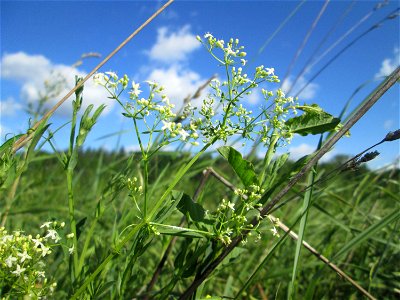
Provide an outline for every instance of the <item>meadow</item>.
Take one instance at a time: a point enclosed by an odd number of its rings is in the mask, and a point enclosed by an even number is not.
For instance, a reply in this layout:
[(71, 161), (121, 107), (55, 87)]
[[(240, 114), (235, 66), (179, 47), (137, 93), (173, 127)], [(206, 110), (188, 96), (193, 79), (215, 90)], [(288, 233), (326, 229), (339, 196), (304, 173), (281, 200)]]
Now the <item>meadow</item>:
[[(138, 83), (116, 72), (97, 73), (108, 57), (85, 78), (76, 77), (76, 87), (61, 100), (60, 104), (72, 95), (72, 114), (65, 126), (69, 128), (69, 147), (61, 152), (54, 144), (59, 128), (51, 127), (51, 115), (57, 108), (44, 115), (41, 105), (32, 109), (33, 126), (25, 133), (13, 136), (0, 147), (0, 218), (1, 222), (0, 257), (0, 292), (2, 299), (355, 299), (398, 299), (400, 292), (400, 258), (399, 223), (400, 215), (399, 170), (395, 165), (377, 170), (369, 170), (365, 164), (380, 155), (375, 148), (384, 143), (398, 144), (400, 129), (388, 133), (354, 157), (340, 156), (321, 164), (319, 159), (351, 131), (351, 127), (400, 79), (400, 67), (393, 71), (354, 110), (335, 117), (315, 104), (300, 104), (298, 99), (286, 95), (278, 86), (280, 80), (274, 69), (259, 66), (247, 74), (243, 70), (247, 53), (245, 47), (235, 38), (225, 41), (208, 33), (196, 39), (210, 55), (210, 62), (218, 65), (226, 79), (211, 78), (207, 84), (211, 91), (198, 109), (189, 102), (197, 97), (197, 93), (187, 100), (185, 108), (176, 112), (162, 86), (155, 82)], [(108, 91), (109, 97), (120, 104), (121, 114), (132, 123), (132, 134), (139, 146), (137, 151), (116, 151), (92, 150), (84, 143), (96, 123), (100, 121), (104, 106), (82, 108), (86, 80), (93, 80)], [(295, 136), (319, 135), (320, 139), (315, 152), (293, 162), (287, 154), (278, 151)], [(255, 89), (260, 89), (267, 105), (255, 113), (241, 104)], [(253, 150), (242, 154), (235, 147), (238, 141), (250, 144)], [(51, 145), (53, 152), (43, 151), (44, 145)], [(259, 148), (265, 149), (265, 155), (259, 156)]]

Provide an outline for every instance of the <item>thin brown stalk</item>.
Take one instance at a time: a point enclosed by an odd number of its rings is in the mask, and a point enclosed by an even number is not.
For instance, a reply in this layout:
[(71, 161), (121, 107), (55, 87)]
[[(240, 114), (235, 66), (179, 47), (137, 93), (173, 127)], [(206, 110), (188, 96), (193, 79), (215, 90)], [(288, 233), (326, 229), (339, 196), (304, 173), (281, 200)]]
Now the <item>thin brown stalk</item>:
[(326, 9), (329, 3), (329, 0), (325, 0), (325, 2), (320, 11), (305, 36), (302, 42), (302, 43), (297, 50), (282, 81), (282, 85), (290, 75), (291, 72), (298, 58), (302, 52), (310, 37), (317, 25), (319, 21)]
[[(316, 154), (301, 170), (298, 174), (296, 174), (282, 190), (276, 194), (272, 200), (261, 209), (261, 217), (263, 218), (268, 215), (273, 208), (287, 193), (318, 161), (323, 155), (329, 151), (340, 138), (344, 136), (357, 121), (382, 97), (382, 95), (400, 79), (400, 67), (398, 67), (376, 88), (372, 94), (368, 96), (367, 100), (348, 121), (344, 124), (342, 128), (327, 141)], [(193, 293), (215, 269), (226, 257), (247, 235), (250, 231), (243, 231), (237, 238), (232, 241), (213, 262), (209, 264), (207, 268), (199, 275), (181, 296), (180, 299), (188, 299)], [(251, 224), (256, 225), (262, 220), (254, 219)]]
[(42, 117), (42, 119), (35, 123), (32, 127), (31, 133), (27, 133), (16, 141), (13, 146), (13, 151), (14, 153), (21, 148), (28, 142), (32, 139), (35, 130), (53, 114), (58, 108), (60, 106), (77, 90), (96, 72), (112, 57), (121, 49), (147, 25), (175, 0), (170, 0), (160, 8), (120, 44), (102, 61), (81, 81), (72, 89), (55, 105)]

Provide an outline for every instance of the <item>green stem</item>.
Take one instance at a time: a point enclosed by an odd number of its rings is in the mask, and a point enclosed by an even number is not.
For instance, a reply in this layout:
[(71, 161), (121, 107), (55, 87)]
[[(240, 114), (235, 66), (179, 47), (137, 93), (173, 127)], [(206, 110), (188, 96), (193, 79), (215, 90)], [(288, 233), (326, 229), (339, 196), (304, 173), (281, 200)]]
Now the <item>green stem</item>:
[(186, 173), (190, 168), (206, 150), (206, 149), (216, 142), (216, 137), (213, 141), (207, 144), (183, 167), (178, 171), (174, 179), (168, 188), (154, 206), (150, 213), (149, 214), (147, 220), (151, 220), (155, 214), (156, 214), (158, 209), (162, 204), (171, 191), (173, 190), (176, 185)]
[(265, 177), (268, 167), (272, 161), (273, 155), (275, 152), (276, 144), (279, 139), (279, 135), (276, 133), (276, 129), (273, 130), (270, 140), (270, 144), (268, 148), (267, 152), (264, 159), (263, 166), (264, 164), (263, 169), (261, 175), (260, 184), (263, 185)]
[(146, 220), (147, 216), (147, 212), (148, 192), (148, 158), (147, 153), (143, 146), (143, 144), (141, 140), (140, 134), (137, 123), (136, 118), (133, 118), (134, 126), (137, 138), (140, 148), (142, 155), (142, 159), (144, 166), (144, 196), (143, 215), (143, 219)]
[(73, 175), (76, 162), (78, 154), (77, 150), (75, 146), (75, 135), (77, 119), (77, 113), (79, 109), (79, 105), (76, 103), (79, 101), (79, 97), (77, 95), (75, 105), (73, 105), (73, 111), (71, 123), (70, 141), (69, 145), (68, 154), (68, 161), (66, 167), (67, 184), (68, 196), (68, 203), (70, 224), (70, 228), (73, 235), (73, 245), (74, 249), (73, 256), (73, 272), (71, 272), (74, 276), (71, 281), (73, 282), (77, 278), (79, 274), (79, 270), (78, 268), (79, 264), (77, 235), (75, 215), (74, 214), (74, 203), (73, 180)]
[(77, 233), (76, 226), (76, 222), (74, 214), (74, 203), (73, 182), (73, 170), (68, 168), (67, 171), (67, 177), (68, 199), (69, 214), (70, 222), (70, 227), (71, 231), (73, 234), (73, 245), (74, 249), (73, 256), (73, 261), (74, 271), (73, 273), (75, 277), (75, 280), (78, 276), (80, 271), (79, 269), (79, 265), (78, 260), (79, 262), (78, 253)]

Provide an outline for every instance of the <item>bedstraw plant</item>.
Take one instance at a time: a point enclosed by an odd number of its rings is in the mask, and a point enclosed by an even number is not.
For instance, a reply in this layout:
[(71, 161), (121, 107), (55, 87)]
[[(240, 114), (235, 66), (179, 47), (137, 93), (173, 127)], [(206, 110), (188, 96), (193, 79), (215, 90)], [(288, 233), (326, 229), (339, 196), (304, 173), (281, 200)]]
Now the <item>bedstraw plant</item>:
[[(98, 196), (92, 217), (78, 218), (76, 208), (79, 204), (75, 190), (76, 167), (79, 163), (79, 151), (105, 107), (101, 106), (92, 113), (93, 106), (89, 106), (80, 117), (79, 113), (84, 95), (83, 87), (76, 90), (73, 105), (69, 150), (65, 153), (60, 153), (54, 148), (65, 171), (68, 190), (67, 199), (70, 236), (70, 244), (61, 263), (69, 275), (54, 274), (55, 283), (58, 276), (62, 277), (62, 294), (70, 299), (83, 299), (105, 297), (119, 299), (142, 297), (148, 299), (168, 299), (176, 297), (213, 263), (218, 256), (236, 238), (242, 236), (242, 248), (257, 242), (268, 232), (278, 239), (279, 218), (260, 216), (261, 208), (282, 183), (277, 175), (288, 159), (288, 154), (276, 156), (277, 149), (289, 143), (294, 134), (307, 135), (339, 130), (340, 120), (330, 115), (315, 104), (299, 104), (298, 99), (286, 95), (277, 85), (280, 81), (273, 67), (257, 66), (253, 72), (248, 72), (245, 50), (238, 39), (220, 40), (208, 33), (198, 40), (222, 69), (223, 79), (211, 79), (209, 91), (198, 108), (187, 102), (180, 115), (159, 83), (148, 81), (140, 84), (129, 79), (127, 75), (119, 77), (116, 72), (95, 73), (93, 80), (107, 90), (111, 98), (119, 103), (123, 116), (131, 121), (133, 135), (139, 146), (140, 159), (130, 157), (129, 162), (130, 171), (122, 171), (110, 178), (107, 188)], [(202, 155), (215, 146), (219, 153), (229, 163), (239, 182), (233, 193), (215, 194), (212, 199), (198, 199), (179, 188), (179, 184), (189, 173)], [(179, 167), (168, 166), (157, 179), (151, 176), (152, 162), (157, 153), (178, 144), (191, 153), (189, 159), (183, 159)], [(163, 267), (151, 253), (151, 245), (159, 245), (166, 254), (165, 242), (169, 243), (169, 235), (179, 239), (169, 274), (153, 284), (149, 284), (151, 274), (156, 279), (162, 272)], [(239, 137), (242, 143), (261, 141), (265, 155), (261, 165), (255, 166), (233, 147), (227, 145)], [(100, 245), (97, 241), (96, 232), (119, 201), (123, 201), (125, 194), (128, 200), (120, 216), (116, 217), (112, 226), (112, 234), (103, 237), (105, 242)], [(18, 264), (17, 257), (8, 250), (0, 253), (3, 260), (1, 274), (10, 269), (17, 275), (28, 269), (26, 264)], [(247, 96), (259, 89), (265, 101), (256, 113), (246, 108)], [(11, 298), (15, 295), (30, 294), (30, 290), (18, 288), (8, 284), (2, 286), (1, 297)], [(11, 168), (9, 149), (12, 145), (13, 140), (2, 146), (3, 166)], [(152, 268), (150, 273), (141, 271), (140, 263), (148, 263)], [(34, 240), (27, 238), (27, 244), (20, 252), (34, 247)], [(46, 129), (47, 125), (37, 132), (39, 139)], [(3, 244), (8, 243), (12, 240), (3, 234)], [(2, 173), (2, 184), (8, 181)], [(239, 252), (228, 257), (233, 260)], [(179, 223), (181, 216), (186, 222)], [(30, 275), (31, 281), (39, 282)], [(296, 169), (286, 174), (293, 174)], [(81, 79), (77, 78), (77, 86)]]

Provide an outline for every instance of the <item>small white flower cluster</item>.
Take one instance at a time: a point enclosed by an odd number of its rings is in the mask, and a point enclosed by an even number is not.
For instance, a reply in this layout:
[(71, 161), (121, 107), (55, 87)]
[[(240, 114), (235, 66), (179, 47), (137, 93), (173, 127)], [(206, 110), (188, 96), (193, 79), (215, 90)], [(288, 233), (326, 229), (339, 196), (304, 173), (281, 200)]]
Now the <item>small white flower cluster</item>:
[(117, 74), (114, 72), (111, 71), (103, 73), (98, 73), (93, 76), (93, 79), (94, 83), (103, 86), (108, 90), (111, 92), (115, 93), (119, 90), (119, 86), (121, 86), (123, 90), (124, 89), (128, 86), (129, 80), (128, 76), (124, 75), (122, 78), (118, 78)]
[(40, 227), (46, 230), (44, 235), (37, 234), (34, 238), (32, 235), (26, 235), (20, 231), (15, 231), (9, 234), (4, 227), (0, 227), (0, 289), (7, 286), (9, 290), (9, 295), (34, 295), (41, 297), (48, 295), (54, 290), (56, 283), (49, 282), (44, 269), (45, 265), (44, 259), (52, 252), (51, 248), (59, 242), (61, 238), (56, 230), (65, 227), (65, 222), (59, 223), (55, 221), (45, 223)]
[(143, 193), (143, 189), (142, 185), (138, 185), (138, 181), (137, 177), (133, 177), (133, 179), (129, 178), (127, 179), (126, 184), (127, 187), (130, 192), (131, 190), (131, 192), (134, 196), (135, 194), (140, 195)]
[[(239, 39), (235, 39), (231, 38), (226, 44), (224, 40), (219, 40), (215, 38), (212, 34), (207, 33), (203, 36), (208, 42), (204, 42), (200, 36), (196, 36), (197, 40), (204, 44), (209, 52), (218, 60), (222, 63), (228, 63), (229, 65), (234, 64), (233, 58), (242, 58), (246, 56), (246, 52), (243, 51), (244, 47), (239, 45)], [(224, 54), (224, 59), (222, 60), (216, 57), (213, 52), (214, 49), (221, 49)], [(243, 58), (241, 61), (242, 65), (246, 65), (246, 62)]]
[[(173, 111), (175, 105), (171, 103), (167, 95), (163, 94), (164, 87), (159, 85), (155, 82), (151, 81), (145, 81), (148, 85), (150, 90), (147, 98), (140, 97), (142, 92), (140, 84), (132, 81), (130, 90), (128, 93), (131, 101), (124, 105), (118, 98), (127, 87), (129, 83), (129, 79), (126, 74), (120, 80), (115, 72), (107, 72), (105, 73), (99, 73), (94, 76), (95, 83), (102, 85), (108, 90), (112, 98), (118, 101), (123, 107), (125, 111), (123, 115), (131, 118), (144, 120), (143, 121), (148, 129), (148, 133), (156, 132), (162, 123), (161, 130), (165, 136), (161, 144), (165, 145), (178, 140), (185, 142), (189, 142), (193, 145), (198, 145), (197, 139), (199, 138), (196, 122), (191, 122), (185, 125), (176, 121), (177, 116)], [(193, 108), (189, 104), (185, 108), (185, 115), (192, 115)], [(152, 121), (153, 125), (149, 125), (145, 118), (150, 116), (156, 117)], [(118, 90), (121, 85), (122, 91)]]
[[(270, 141), (270, 137), (274, 134), (278, 134), (286, 143), (290, 143), (292, 138), (293, 138), (293, 134), (287, 130), (285, 122), (290, 114), (296, 115), (297, 113), (296, 107), (298, 106), (297, 100), (292, 97), (286, 97), (285, 93), (280, 89), (278, 89), (275, 94), (274, 103), (272, 110), (272, 112), (268, 117), (270, 127), (264, 126), (261, 132), (261, 139), (264, 144), (268, 144)], [(269, 98), (271, 94), (262, 90), (264, 96)]]
[(234, 193), (238, 198), (236, 203), (223, 199), (219, 205), (214, 215), (219, 225), (214, 228), (216, 238), (225, 244), (230, 244), (232, 237), (240, 233), (244, 230), (251, 230), (256, 231), (260, 237), (260, 234), (258, 228), (254, 228), (247, 224), (249, 214), (259, 214), (257, 208), (261, 206), (258, 202), (265, 191), (257, 185), (251, 185), (246, 189), (237, 189)]
[[(227, 80), (221, 83), (218, 79), (213, 79), (210, 85), (213, 91), (212, 95), (203, 101), (203, 106), (199, 112), (202, 117), (199, 127), (204, 138), (205, 143), (214, 141), (216, 139), (222, 140), (226, 142), (229, 137), (236, 134), (241, 134), (243, 138), (254, 140), (259, 136), (264, 141), (269, 141), (273, 133), (282, 133), (282, 138), (290, 139), (289, 134), (284, 129), (284, 121), (290, 111), (289, 108), (296, 107), (292, 97), (285, 98), (281, 90), (277, 90), (273, 105), (273, 109), (263, 109), (264, 112), (254, 117), (252, 111), (246, 109), (243, 105), (239, 103), (242, 98), (244, 99), (263, 83), (278, 83), (280, 81), (273, 68), (267, 68), (262, 65), (256, 67), (254, 74), (252, 78), (245, 73), (243, 67), (247, 62), (241, 57), (246, 57), (246, 52), (243, 51), (244, 47), (239, 45), (239, 39), (231, 39), (226, 43), (222, 40), (218, 40), (209, 33), (204, 35), (204, 40), (198, 36), (197, 38), (217, 61), (226, 68)], [(273, 92), (262, 88), (261, 91), (266, 101), (275, 95)], [(211, 118), (216, 114), (214, 110), (215, 103), (222, 106), (223, 114), (217, 117)], [(223, 55), (218, 55), (217, 49), (222, 51)], [(240, 63), (241, 67), (235, 67), (236, 63)]]
[(269, 230), (272, 232), (273, 236), (277, 237), (281, 237), (280, 236), (278, 232), (277, 227), (279, 223), (279, 218), (273, 218), (272, 216), (268, 215), (268, 218), (272, 224), (273, 227)]

